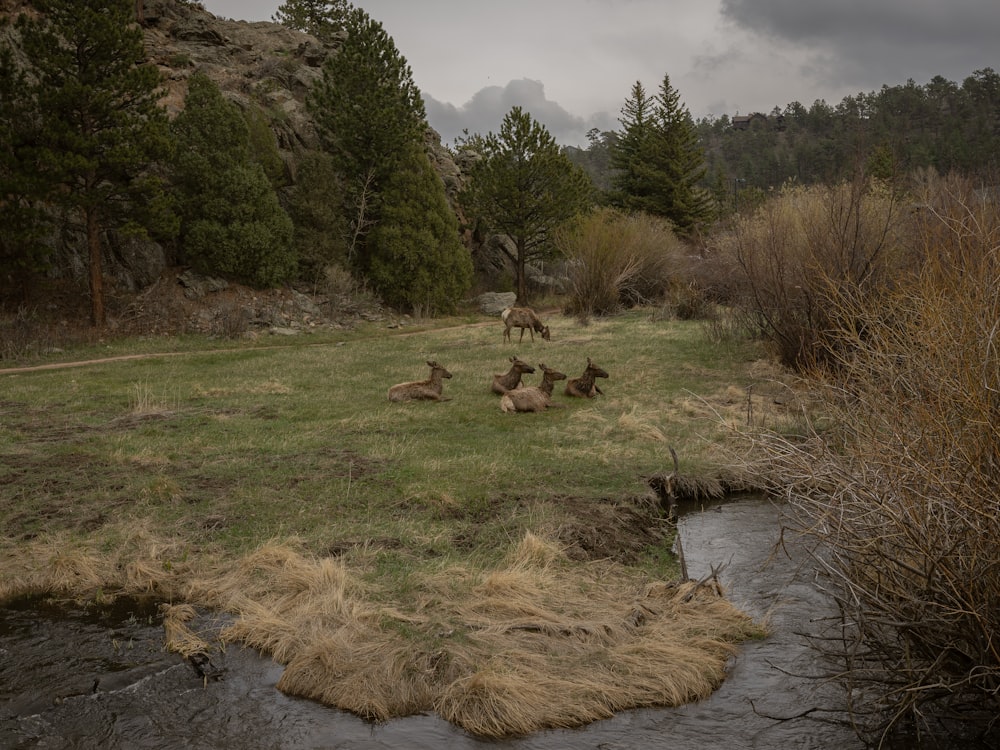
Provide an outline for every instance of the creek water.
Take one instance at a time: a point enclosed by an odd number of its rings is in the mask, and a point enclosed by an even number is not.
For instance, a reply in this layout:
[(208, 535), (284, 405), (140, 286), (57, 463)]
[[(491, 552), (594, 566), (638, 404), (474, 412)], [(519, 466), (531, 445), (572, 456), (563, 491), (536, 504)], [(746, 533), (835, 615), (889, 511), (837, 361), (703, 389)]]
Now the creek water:
[(835, 686), (810, 677), (816, 672), (815, 657), (801, 633), (815, 632), (833, 606), (814, 584), (805, 556), (786, 546), (776, 551), (780, 533), (779, 508), (757, 497), (683, 509), (678, 523), (689, 576), (698, 579), (723, 566), (719, 578), (732, 600), (756, 618), (765, 618), (772, 632), (769, 638), (744, 644), (730, 664), (727, 680), (708, 700), (676, 708), (635, 710), (574, 730), (549, 731), (503, 741), (478, 740), (429, 713), (373, 725), (352, 715), (280, 693), (275, 687), (283, 667), (251, 650), (231, 647), (217, 660), (227, 670), (222, 680), (205, 682), (181, 657), (163, 651), (163, 630), (154, 604), (130, 601), (99, 613), (52, 607), (33, 599), (0, 609), (0, 748), (29, 748), (149, 750), (163, 748), (278, 750), (441, 748), (515, 750), (670, 748), (676, 750), (712, 748), (834, 748), (845, 750), (863, 747), (854, 734), (842, 725), (824, 721), (823, 709), (836, 707), (841, 696)]

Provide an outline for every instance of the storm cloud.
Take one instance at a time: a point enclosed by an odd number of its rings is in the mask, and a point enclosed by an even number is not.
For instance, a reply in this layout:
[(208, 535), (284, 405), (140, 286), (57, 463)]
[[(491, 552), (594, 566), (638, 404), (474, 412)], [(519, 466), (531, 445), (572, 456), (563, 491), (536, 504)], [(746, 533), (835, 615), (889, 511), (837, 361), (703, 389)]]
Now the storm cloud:
[(548, 99), (541, 81), (521, 79), (511, 81), (505, 86), (490, 86), (477, 91), (469, 101), (459, 107), (446, 102), (440, 102), (425, 93), (424, 98), (428, 120), (442, 137), (442, 142), (450, 144), (464, 133), (485, 135), (498, 132), (504, 118), (514, 106), (521, 107), (546, 128), (561, 145), (585, 146), (587, 142), (586, 132), (595, 127), (601, 130), (614, 129), (617, 125), (614, 117), (607, 113), (596, 113), (587, 118), (572, 114), (557, 103)]
[(990, 0), (840, 0), (833, 2), (798, 0), (721, 0), (720, 11), (722, 17), (735, 26), (758, 36), (761, 43), (798, 51), (804, 55), (796, 73), (817, 82), (820, 87), (840, 89), (852, 85), (857, 92), (876, 89), (884, 85), (898, 85), (911, 78), (921, 84), (938, 75), (959, 82), (977, 70), (997, 67), (1000, 30), (1000, 3)]
[[(922, 86), (938, 75), (958, 84), (978, 70), (1000, 68), (1000, 0), (661, 0), (506, 0), (502, 3), (456, 3), (452, 0), (363, 0), (358, 4), (384, 27), (412, 68), (414, 79), (423, 94), (430, 123), (449, 144), (464, 131), (483, 134), (496, 131), (514, 104), (527, 110), (564, 145), (585, 145), (588, 129), (618, 130), (620, 110), (637, 80), (654, 94), (666, 74), (694, 118), (765, 112), (797, 101), (807, 106), (820, 99), (834, 105), (846, 97), (912, 81)], [(268, 20), (282, 0), (202, 0), (208, 11), (249, 20)]]

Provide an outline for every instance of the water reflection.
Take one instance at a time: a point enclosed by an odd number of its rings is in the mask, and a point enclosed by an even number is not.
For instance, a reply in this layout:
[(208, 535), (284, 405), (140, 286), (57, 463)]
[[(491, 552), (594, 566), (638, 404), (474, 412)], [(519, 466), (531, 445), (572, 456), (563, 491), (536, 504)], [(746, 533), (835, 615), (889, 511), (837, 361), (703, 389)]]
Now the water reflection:
[(723, 565), (720, 578), (733, 600), (756, 617), (766, 617), (774, 634), (765, 640), (746, 644), (731, 664), (728, 680), (708, 700), (679, 708), (630, 711), (580, 729), (553, 731), (501, 742), (476, 739), (429, 714), (372, 725), (349, 714), (281, 694), (275, 687), (282, 668), (248, 649), (231, 648), (214, 660), (226, 669), (225, 679), (205, 683), (187, 662), (163, 651), (163, 631), (152, 603), (129, 602), (102, 613), (54, 610), (30, 601), (0, 611), (0, 748), (117, 748), (133, 750), (160, 748), (290, 748), (503, 748), (507, 750), (554, 750), (558, 748), (670, 748), (682, 750), (707, 748), (861, 748), (859, 741), (846, 728), (816, 720), (821, 714), (799, 715), (836, 704), (837, 688), (802, 676), (815, 673), (813, 656), (798, 633), (811, 630), (832, 608), (812, 583), (810, 570), (784, 554), (772, 555), (779, 536), (778, 509), (762, 498), (752, 498), (682, 511), (681, 538), (690, 577), (698, 578)]

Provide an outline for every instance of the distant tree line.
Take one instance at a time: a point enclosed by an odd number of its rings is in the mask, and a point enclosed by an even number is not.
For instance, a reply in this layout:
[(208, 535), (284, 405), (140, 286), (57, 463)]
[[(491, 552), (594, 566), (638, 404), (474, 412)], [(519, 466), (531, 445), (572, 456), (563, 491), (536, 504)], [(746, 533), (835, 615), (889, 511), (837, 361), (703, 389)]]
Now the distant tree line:
[[(1000, 74), (989, 68), (973, 72), (959, 84), (937, 76), (923, 86), (913, 82), (846, 97), (837, 106), (818, 99), (809, 108), (798, 102), (741, 120), (727, 115), (694, 121), (695, 136), (705, 158), (705, 171), (698, 185), (712, 192), (721, 210), (732, 209), (735, 194), (747, 191), (746, 199), (792, 180), (800, 184), (834, 184), (862, 172), (878, 178), (897, 180), (919, 169), (932, 169), (940, 174), (957, 173), (994, 184), (1000, 167)], [(587, 149), (567, 148), (571, 160), (583, 167), (597, 184), (611, 187), (615, 166), (610, 159), (621, 133), (593, 131)]]

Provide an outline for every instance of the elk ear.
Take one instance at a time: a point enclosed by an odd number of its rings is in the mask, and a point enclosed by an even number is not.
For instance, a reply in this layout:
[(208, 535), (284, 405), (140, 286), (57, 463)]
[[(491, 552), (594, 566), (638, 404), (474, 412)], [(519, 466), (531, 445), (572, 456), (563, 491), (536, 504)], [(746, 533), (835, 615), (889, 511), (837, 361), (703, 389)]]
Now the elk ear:
[(433, 369), (433, 368), (437, 367), (437, 366), (436, 362), (428, 360), (426, 364)]

